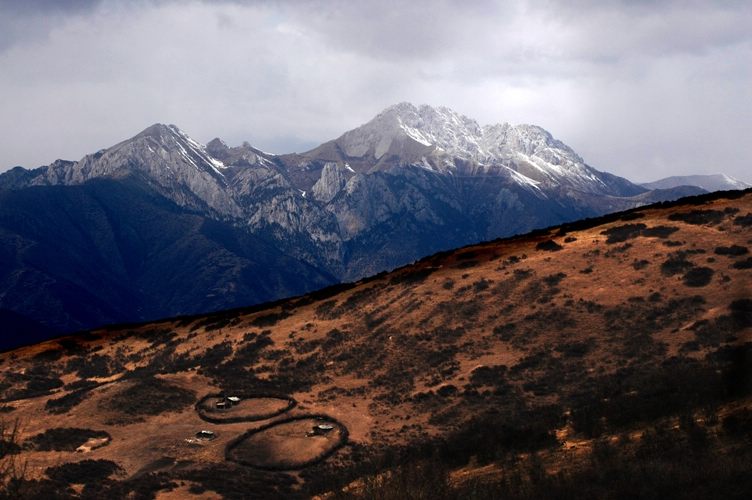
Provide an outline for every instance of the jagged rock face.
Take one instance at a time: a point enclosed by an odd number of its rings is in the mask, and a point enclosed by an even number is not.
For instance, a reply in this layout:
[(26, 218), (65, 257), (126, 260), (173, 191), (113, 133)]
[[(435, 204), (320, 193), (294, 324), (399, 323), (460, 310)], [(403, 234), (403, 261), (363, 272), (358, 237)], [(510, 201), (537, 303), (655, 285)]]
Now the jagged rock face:
[[(133, 320), (186, 311), (199, 312), (285, 296), (338, 280), (352, 280), (402, 265), (434, 252), (673, 197), (674, 191), (651, 192), (624, 179), (590, 168), (574, 151), (537, 126), (500, 124), (485, 127), (449, 109), (402, 103), (387, 109), (369, 122), (306, 153), (278, 156), (265, 153), (246, 144), (232, 148), (217, 138), (203, 146), (172, 125), (154, 125), (134, 137), (75, 162), (61, 161), (30, 171), (16, 168), (0, 176), (0, 192), (24, 197), (28, 186), (55, 188), (33, 196), (61, 197), (60, 189), (83, 189), (82, 199), (92, 206), (90, 212), (56, 208), (38, 223), (40, 234), (27, 235), (19, 226), (0, 219), (0, 253), (9, 265), (0, 270), (0, 309), (7, 308), (33, 320), (53, 318), (49, 326), (62, 330), (111, 321)], [(46, 233), (54, 234), (58, 227), (70, 227), (72, 251), (38, 260), (24, 248), (49, 244)], [(96, 200), (115, 185), (137, 192), (142, 213), (131, 213), (124, 204), (101, 208)], [(92, 246), (81, 242), (95, 242), (103, 260), (98, 268), (90, 269), (86, 262)], [(85, 294), (86, 289), (108, 283), (98, 297)], [(64, 298), (71, 293), (88, 305), (81, 308)], [(160, 217), (175, 222), (160, 232)], [(211, 255), (196, 254), (190, 245), (209, 250)], [(88, 213), (100, 214), (97, 224), (85, 219)], [(177, 224), (186, 229), (185, 238), (171, 228)], [(164, 251), (181, 257), (172, 260), (159, 257)], [(196, 265), (207, 270), (195, 281)], [(255, 248), (264, 249), (263, 258), (254, 259)], [(107, 180), (89, 194), (90, 184)], [(179, 251), (170, 244), (170, 237), (180, 242)], [(82, 220), (66, 220), (71, 214)]]
[(346, 164), (343, 166), (333, 162), (327, 162), (322, 170), (320, 179), (314, 185), (312, 189), (312, 196), (318, 201), (325, 203), (330, 202), (346, 185), (349, 178), (355, 175), (353, 170)]
[(157, 124), (150, 127), (131, 139), (92, 155), (88, 155), (78, 162), (61, 164), (57, 162), (49, 167), (40, 169), (39, 174), (31, 181), (31, 185), (70, 185), (81, 184), (92, 179), (138, 176), (161, 193), (181, 206), (197, 209), (209, 209), (221, 215), (239, 216), (242, 212), (226, 188), (226, 182), (223, 174), (224, 164), (209, 155), (202, 146), (191, 139), (176, 127)]

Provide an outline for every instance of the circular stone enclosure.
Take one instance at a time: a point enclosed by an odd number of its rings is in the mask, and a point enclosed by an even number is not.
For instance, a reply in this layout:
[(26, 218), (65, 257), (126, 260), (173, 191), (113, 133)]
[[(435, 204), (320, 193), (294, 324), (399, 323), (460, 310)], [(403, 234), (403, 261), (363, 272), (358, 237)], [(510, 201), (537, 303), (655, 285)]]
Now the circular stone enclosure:
[(226, 402), (228, 398), (217, 394), (211, 394), (202, 398), (196, 405), (196, 411), (203, 420), (217, 424), (265, 420), (287, 412), (296, 405), (296, 401), (286, 396), (263, 394), (240, 396), (240, 401), (219, 409), (216, 405), (221, 402)]
[(229, 443), (225, 451), (226, 459), (244, 465), (263, 470), (292, 470), (301, 469), (326, 459), (347, 442), (348, 432), (346, 427), (332, 418), (324, 416), (299, 416), (275, 422), (247, 432)]

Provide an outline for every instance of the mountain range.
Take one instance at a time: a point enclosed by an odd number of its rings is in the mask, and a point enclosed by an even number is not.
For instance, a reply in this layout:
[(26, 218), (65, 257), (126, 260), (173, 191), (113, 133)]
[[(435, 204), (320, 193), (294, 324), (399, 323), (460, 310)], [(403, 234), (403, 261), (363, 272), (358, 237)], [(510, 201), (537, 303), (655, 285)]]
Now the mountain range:
[(710, 192), (714, 191), (729, 190), (741, 190), (750, 188), (752, 185), (739, 180), (724, 174), (714, 174), (710, 175), (701, 175), (673, 176), (647, 183), (642, 183), (641, 186), (651, 189), (669, 189), (681, 186), (696, 186)]
[[(33, 324), (45, 332), (65, 332), (109, 323), (141, 321), (253, 304), (302, 293), (334, 283), (353, 280), (399, 266), (435, 252), (565, 222), (704, 192), (700, 187), (683, 185), (649, 188), (591, 167), (572, 149), (538, 126), (501, 124), (486, 126), (449, 109), (400, 103), (386, 109), (369, 122), (307, 152), (281, 155), (268, 154), (246, 143), (232, 148), (217, 138), (203, 146), (174, 125), (154, 124), (130, 139), (75, 161), (60, 160), (32, 170), (16, 167), (0, 176), (0, 311)], [(4, 333), (4, 343), (17, 342), (12, 331)]]

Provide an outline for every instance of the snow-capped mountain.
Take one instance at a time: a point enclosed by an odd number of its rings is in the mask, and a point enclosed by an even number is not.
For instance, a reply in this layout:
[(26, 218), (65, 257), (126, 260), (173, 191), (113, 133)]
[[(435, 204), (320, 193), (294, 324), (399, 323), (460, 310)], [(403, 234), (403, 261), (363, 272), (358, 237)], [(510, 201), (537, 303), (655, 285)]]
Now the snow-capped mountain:
[(73, 162), (60, 160), (34, 170), (17, 168), (0, 175), (0, 254), (8, 257), (0, 261), (0, 306), (59, 330), (87, 327), (111, 321), (128, 321), (203, 311), (273, 299), (338, 281), (351, 280), (401, 265), (437, 251), (657, 201), (702, 192), (694, 187), (652, 191), (591, 167), (570, 148), (538, 126), (501, 124), (484, 126), (449, 109), (403, 103), (388, 108), (367, 123), (304, 154), (270, 155), (245, 143), (234, 148), (215, 138), (204, 146), (173, 125), (153, 125), (132, 138)]
[[(592, 193), (621, 196), (638, 194), (644, 190), (623, 179), (598, 171), (588, 165), (567, 145), (557, 140), (548, 131), (533, 125), (512, 125), (504, 123), (481, 127), (477, 122), (446, 107), (416, 106), (409, 103), (401, 103), (388, 108), (367, 123), (316, 149), (304, 156), (321, 157), (342, 161), (353, 160), (359, 172), (396, 164), (410, 164), (443, 174), (460, 176), (477, 175), (506, 177), (518, 185), (541, 190), (564, 187)], [(337, 158), (331, 158), (332, 149), (340, 153)]]
[(647, 189), (669, 189), (681, 186), (695, 186), (710, 192), (724, 190), (737, 190), (746, 189), (752, 187), (751, 185), (739, 180), (724, 174), (713, 174), (709, 175), (672, 176), (657, 181), (640, 184)]

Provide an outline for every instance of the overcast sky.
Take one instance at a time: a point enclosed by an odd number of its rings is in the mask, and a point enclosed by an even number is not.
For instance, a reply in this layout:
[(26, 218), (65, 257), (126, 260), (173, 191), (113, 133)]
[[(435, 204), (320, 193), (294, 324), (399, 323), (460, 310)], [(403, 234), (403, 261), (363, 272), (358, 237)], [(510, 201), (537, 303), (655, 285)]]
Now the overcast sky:
[(154, 122), (175, 123), (202, 143), (218, 135), (232, 146), (246, 140), (258, 148), (276, 153), (304, 151), (367, 121), (385, 107), (400, 101), (448, 106), (484, 124), (502, 122), (538, 124), (572, 147), (591, 165), (640, 182), (680, 174), (723, 172), (752, 183), (752, 1), (629, 1), (587, 0), (560, 2), (400, 1), (192, 1), (0, 0), (0, 171), (16, 165), (35, 167), (60, 158), (75, 159), (128, 138)]

